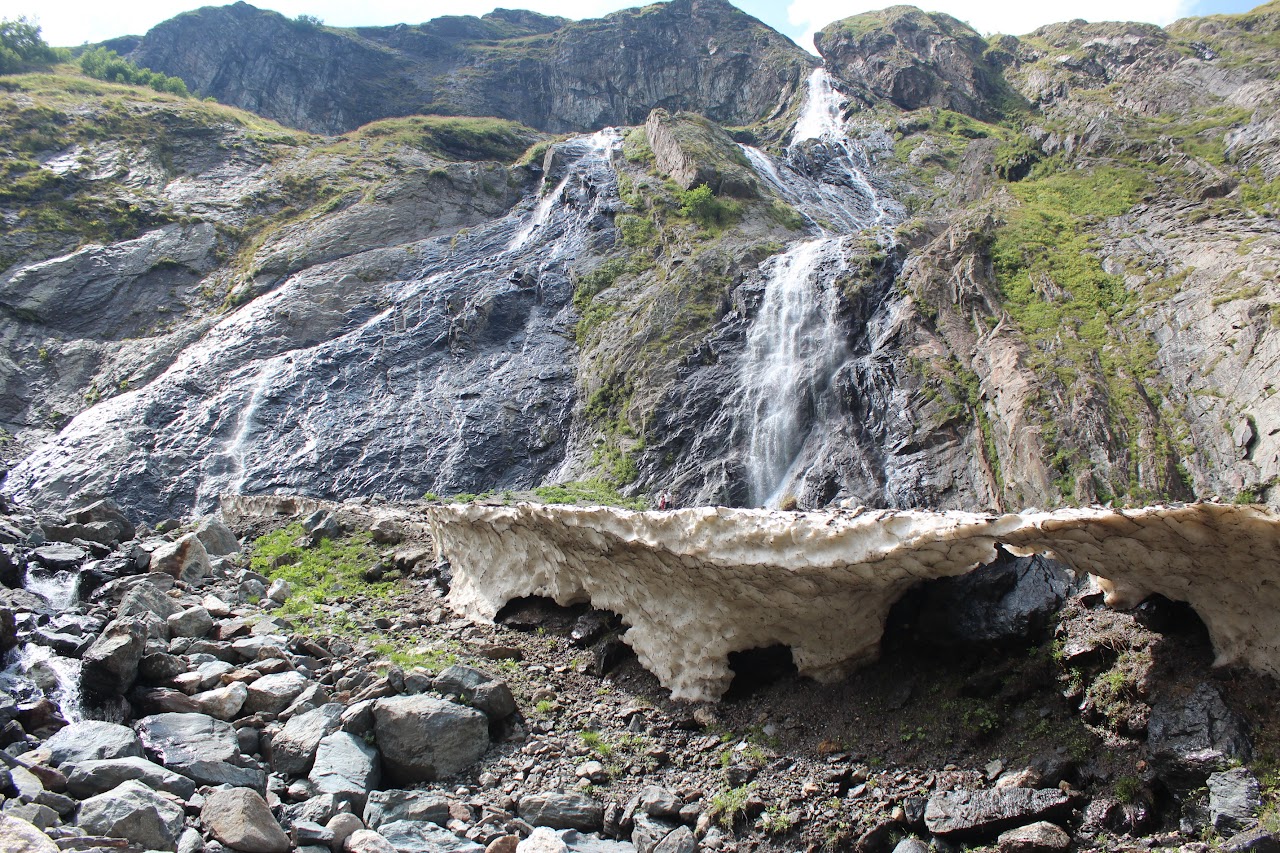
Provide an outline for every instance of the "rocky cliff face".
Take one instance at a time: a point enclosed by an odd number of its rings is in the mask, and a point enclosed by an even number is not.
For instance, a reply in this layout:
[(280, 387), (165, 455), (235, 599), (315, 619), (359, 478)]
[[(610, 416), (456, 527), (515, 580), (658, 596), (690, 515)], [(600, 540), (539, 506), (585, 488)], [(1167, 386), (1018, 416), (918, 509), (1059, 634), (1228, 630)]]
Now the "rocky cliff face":
[(814, 60), (791, 42), (723, 0), (679, 0), (578, 23), (527, 12), (498, 10), (482, 17), (444, 17), (418, 25), (346, 30), (300, 23), (242, 2), (185, 13), (152, 29), (128, 54), (137, 63), (184, 79), (192, 91), (296, 127), (323, 133), (342, 133), (376, 119), (420, 113), (500, 116), (551, 132), (590, 131), (608, 125), (641, 124), (652, 108), (690, 109), (726, 124), (744, 125), (774, 117), (785, 109)]
[[(148, 34), (137, 50), (168, 43), (189, 59), (207, 48), (208, 81), (253, 43), (240, 29), (287, 27), (299, 81), (360, 73), (362, 59), (328, 63), (333, 50), (372, 50), (392, 77), (420, 61), (472, 63), (448, 96), (467, 110), (516, 117), (545, 130), (633, 124), (551, 141), (536, 129), (500, 119), (423, 116), (378, 120), (340, 137), (311, 136), (230, 108), (57, 75), (6, 77), (0, 100), (7, 188), (0, 190), (3, 419), (9, 491), (38, 499), (107, 492), (154, 516), (211, 505), (219, 492), (293, 490), (324, 496), (476, 493), (595, 478), (635, 495), (671, 486), (688, 503), (976, 508), (1208, 497), (1272, 500), (1280, 463), (1272, 379), (1280, 338), (1275, 259), (1280, 252), (1274, 3), (1248, 14), (1151, 25), (1069, 23), (987, 42), (955, 21), (900, 7), (832, 25), (823, 37), (824, 69), (725, 4), (674, 2), (576, 24), (510, 12), (383, 31), (312, 29), (242, 5), (207, 11), (214, 35), (193, 47), (179, 18)], [(256, 106), (307, 126), (342, 128), (384, 112), (377, 90), (333, 80), (308, 94), (284, 78), (277, 90), (244, 80), (234, 86), (274, 95)], [(171, 74), (182, 69), (139, 53), (140, 60)], [(598, 47), (623, 35), (621, 55)]]

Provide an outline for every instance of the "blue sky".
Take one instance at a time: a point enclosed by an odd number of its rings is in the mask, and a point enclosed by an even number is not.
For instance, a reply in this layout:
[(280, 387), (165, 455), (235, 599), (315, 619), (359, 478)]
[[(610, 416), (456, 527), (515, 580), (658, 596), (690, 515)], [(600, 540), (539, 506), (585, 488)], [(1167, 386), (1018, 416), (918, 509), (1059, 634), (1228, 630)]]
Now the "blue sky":
[[(943, 11), (965, 20), (982, 32), (1025, 33), (1038, 26), (1070, 18), (1093, 20), (1137, 20), (1163, 24), (1184, 16), (1244, 11), (1257, 4), (1232, 0), (1078, 0), (1066, 6), (1017, 0), (920, 0), (916, 4), (928, 10)], [(275, 9), (291, 17), (304, 13), (318, 15), (328, 23), (341, 26), (416, 23), (441, 14), (484, 14), (496, 5), (523, 8), (575, 18), (592, 17), (637, 4), (636, 0), (452, 0), (447, 4), (417, 0), (365, 0), (359, 4), (344, 0), (249, 0), (259, 7)], [(141, 34), (155, 24), (185, 10), (208, 4), (193, 0), (132, 0), (122, 3), (105, 3), (100, 0), (0, 0), (0, 17), (26, 16), (38, 20), (49, 43), (68, 46), (129, 34)], [(832, 21), (860, 12), (891, 6), (894, 1), (866, 2), (859, 0), (733, 0), (741, 8), (789, 36), (808, 49), (812, 49), (811, 33)]]

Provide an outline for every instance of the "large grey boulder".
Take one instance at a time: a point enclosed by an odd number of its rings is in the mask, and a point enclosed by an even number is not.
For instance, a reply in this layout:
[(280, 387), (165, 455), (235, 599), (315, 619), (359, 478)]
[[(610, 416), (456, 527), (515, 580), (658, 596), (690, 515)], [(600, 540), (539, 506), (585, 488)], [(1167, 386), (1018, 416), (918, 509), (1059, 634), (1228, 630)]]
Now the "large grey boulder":
[(434, 688), (441, 693), (453, 693), (461, 696), (471, 706), (481, 711), (494, 720), (503, 720), (518, 709), (512, 692), (505, 681), (482, 670), (456, 663), (444, 670), (434, 679)]
[(196, 606), (181, 612), (170, 615), (166, 619), (171, 636), (178, 637), (202, 638), (212, 631), (216, 623), (214, 619), (203, 606)]
[(1216, 688), (1202, 682), (1190, 695), (1164, 698), (1153, 704), (1148, 725), (1148, 744), (1156, 765), (1165, 779), (1177, 785), (1190, 787), (1201, 784), (1209, 773), (1226, 768), (1231, 759), (1248, 760), (1251, 750), (1241, 719), (1228, 708)]
[(376, 829), (385, 824), (400, 821), (430, 822), (444, 827), (451, 818), (449, 798), (440, 794), (431, 792), (392, 789), (370, 792), (363, 815), (365, 826)]
[(60, 848), (43, 832), (27, 821), (11, 815), (0, 814), (0, 853), (60, 853)]
[(94, 796), (81, 803), (77, 825), (90, 835), (99, 835), (130, 840), (146, 849), (174, 851), (183, 829), (183, 808), (165, 796), (153, 791), (141, 782), (130, 780), (105, 793)]
[(237, 553), (241, 550), (239, 542), (234, 533), (221, 521), (214, 517), (208, 517), (201, 521), (196, 530), (195, 534), (202, 544), (209, 557), (219, 557)]
[(88, 559), (88, 552), (78, 546), (67, 543), (55, 542), (38, 547), (31, 552), (31, 559), (36, 563), (51, 571), (73, 571)]
[[(363, 828), (354, 831), (345, 841), (341, 848), (347, 853), (409, 853), (403, 848), (398, 848), (378, 832)], [(431, 853), (437, 853), (437, 848), (431, 847)]]
[(1261, 807), (1260, 783), (1246, 768), (1238, 767), (1210, 775), (1207, 780), (1210, 820), (1215, 830), (1226, 835), (1233, 834), (1255, 822), (1257, 814)]
[(296, 776), (306, 775), (310, 770), (320, 741), (340, 728), (340, 719), (344, 706), (337, 703), (330, 703), (290, 718), (281, 731), (276, 734), (272, 740), (270, 750), (270, 758), (273, 769), (280, 773)]
[(150, 567), (152, 571), (162, 572), (190, 585), (198, 585), (212, 572), (208, 554), (196, 533), (190, 533), (173, 542), (166, 542), (152, 551)]
[(235, 730), (231, 725), (205, 714), (195, 713), (162, 713), (143, 718), (134, 725), (146, 750), (165, 766), (202, 784), (265, 789), (265, 773), (255, 768), (237, 766), (240, 752)]
[(1069, 816), (1071, 802), (1066, 793), (1057, 789), (1000, 788), (1000, 789), (971, 791), (963, 790), (939, 792), (930, 797), (925, 810), (925, 823), (930, 833), (951, 840), (976, 840), (993, 839), (1003, 831), (1039, 821)]
[(82, 690), (91, 700), (95, 698), (108, 698), (123, 695), (136, 681), (139, 665), (143, 656), (148, 632), (146, 624), (140, 616), (114, 620), (82, 656), (81, 681)]
[(244, 706), (249, 695), (249, 688), (242, 682), (237, 681), (230, 684), (192, 695), (192, 699), (199, 708), (201, 712), (220, 720), (229, 721), (236, 717)]
[(200, 813), (201, 819), (215, 839), (225, 845), (243, 853), (288, 853), (291, 847), (289, 838), (276, 820), (262, 796), (248, 787), (213, 791), (207, 796)]
[(351, 803), (357, 814), (363, 811), (369, 791), (378, 785), (380, 778), (378, 751), (359, 738), (346, 732), (338, 731), (324, 737), (318, 745), (312, 768), (308, 777), (316, 792), (322, 794), (332, 794)]
[(481, 712), (424, 695), (391, 697), (377, 700), (373, 707), (375, 734), (389, 782), (397, 784), (409, 784), (437, 779), (457, 773), (480, 758), (489, 746), (488, 718)]
[(95, 760), (133, 757), (142, 758), (143, 747), (135, 732), (127, 726), (106, 722), (90, 720), (71, 724), (62, 729), (44, 743), (44, 748), (49, 750), (53, 766), (57, 767), (67, 762), (76, 763)]
[(540, 794), (527, 795), (521, 798), (519, 804), (520, 817), (534, 826), (546, 826), (555, 829), (575, 829), (587, 832), (596, 831), (602, 828), (604, 808), (601, 803), (582, 793), (553, 791)]
[(474, 842), (458, 837), (448, 830), (433, 823), (414, 821), (397, 821), (379, 826), (378, 833), (388, 840), (398, 853), (483, 853), (485, 848)]
[(195, 781), (139, 756), (121, 758), (85, 761), (66, 765), (60, 768), (66, 776), (67, 792), (78, 799), (84, 799), (108, 791), (129, 780), (137, 780), (156, 790), (167, 792), (187, 801), (195, 794)]
[(117, 618), (121, 618), (151, 613), (164, 620), (181, 611), (181, 606), (162, 589), (148, 580), (140, 580), (128, 588), (121, 598), (116, 614)]
[(308, 686), (311, 682), (295, 670), (261, 676), (247, 685), (248, 695), (244, 704), (244, 712), (249, 713), (263, 713), (278, 714), (291, 704)]

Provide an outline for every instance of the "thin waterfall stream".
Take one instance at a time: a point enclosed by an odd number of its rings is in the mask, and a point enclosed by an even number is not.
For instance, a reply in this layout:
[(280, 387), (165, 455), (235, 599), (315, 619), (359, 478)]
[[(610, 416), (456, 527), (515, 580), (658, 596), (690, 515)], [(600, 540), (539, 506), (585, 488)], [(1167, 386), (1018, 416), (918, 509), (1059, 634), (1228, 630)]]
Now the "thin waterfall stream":
[[(63, 718), (70, 722), (77, 722), (86, 718), (80, 686), (81, 661), (74, 657), (59, 655), (53, 648), (29, 639), (7, 653), (0, 674), (0, 689), (22, 702), (43, 696), (57, 705)], [(73, 571), (30, 571), (26, 578), (25, 589), (45, 600), (55, 620), (74, 621), (79, 613), (78, 587), (80, 573)]]
[[(841, 117), (845, 102), (825, 69), (819, 68), (809, 78), (804, 106), (783, 160), (777, 163), (762, 151), (744, 146), (744, 152), (757, 171), (819, 231), (820, 236), (795, 243), (769, 263), (761, 306), (749, 330), (736, 413), (745, 433), (749, 503), (777, 508), (803, 473), (800, 454), (810, 430), (834, 413), (833, 379), (848, 357), (847, 334), (840, 317), (841, 300), (836, 281), (847, 269), (853, 235), (870, 232), (881, 245), (892, 246), (892, 227), (900, 216), (900, 208), (872, 184), (865, 153), (846, 135)], [(826, 160), (817, 180), (797, 166), (819, 152)]]

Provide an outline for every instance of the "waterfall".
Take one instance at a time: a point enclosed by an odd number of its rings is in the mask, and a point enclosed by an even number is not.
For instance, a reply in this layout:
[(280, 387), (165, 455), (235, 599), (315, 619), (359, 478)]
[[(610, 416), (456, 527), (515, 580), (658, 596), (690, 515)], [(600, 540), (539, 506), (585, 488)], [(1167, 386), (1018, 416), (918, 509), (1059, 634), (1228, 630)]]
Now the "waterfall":
[[(78, 722), (86, 718), (80, 690), (81, 660), (57, 655), (51, 648), (27, 641), (9, 652), (6, 658), (6, 665), (0, 672), (0, 689), (24, 700), (43, 695), (57, 704), (63, 717), (69, 722)], [(78, 572), (33, 572), (26, 577), (25, 589), (45, 599), (55, 613), (62, 615), (78, 608)]]
[(804, 474), (802, 450), (810, 432), (836, 413), (833, 380), (849, 358), (846, 332), (840, 318), (841, 301), (835, 279), (848, 268), (849, 235), (868, 231), (883, 245), (892, 245), (891, 227), (900, 217), (902, 208), (876, 188), (868, 176), (869, 166), (865, 153), (845, 134), (841, 117), (845, 103), (826, 70), (819, 67), (808, 79), (805, 103), (781, 163), (756, 148), (741, 146), (758, 174), (801, 213), (821, 236), (797, 242), (765, 266), (766, 279), (760, 308), (749, 329), (735, 413), (745, 435), (747, 484), (750, 504), (776, 507)]

